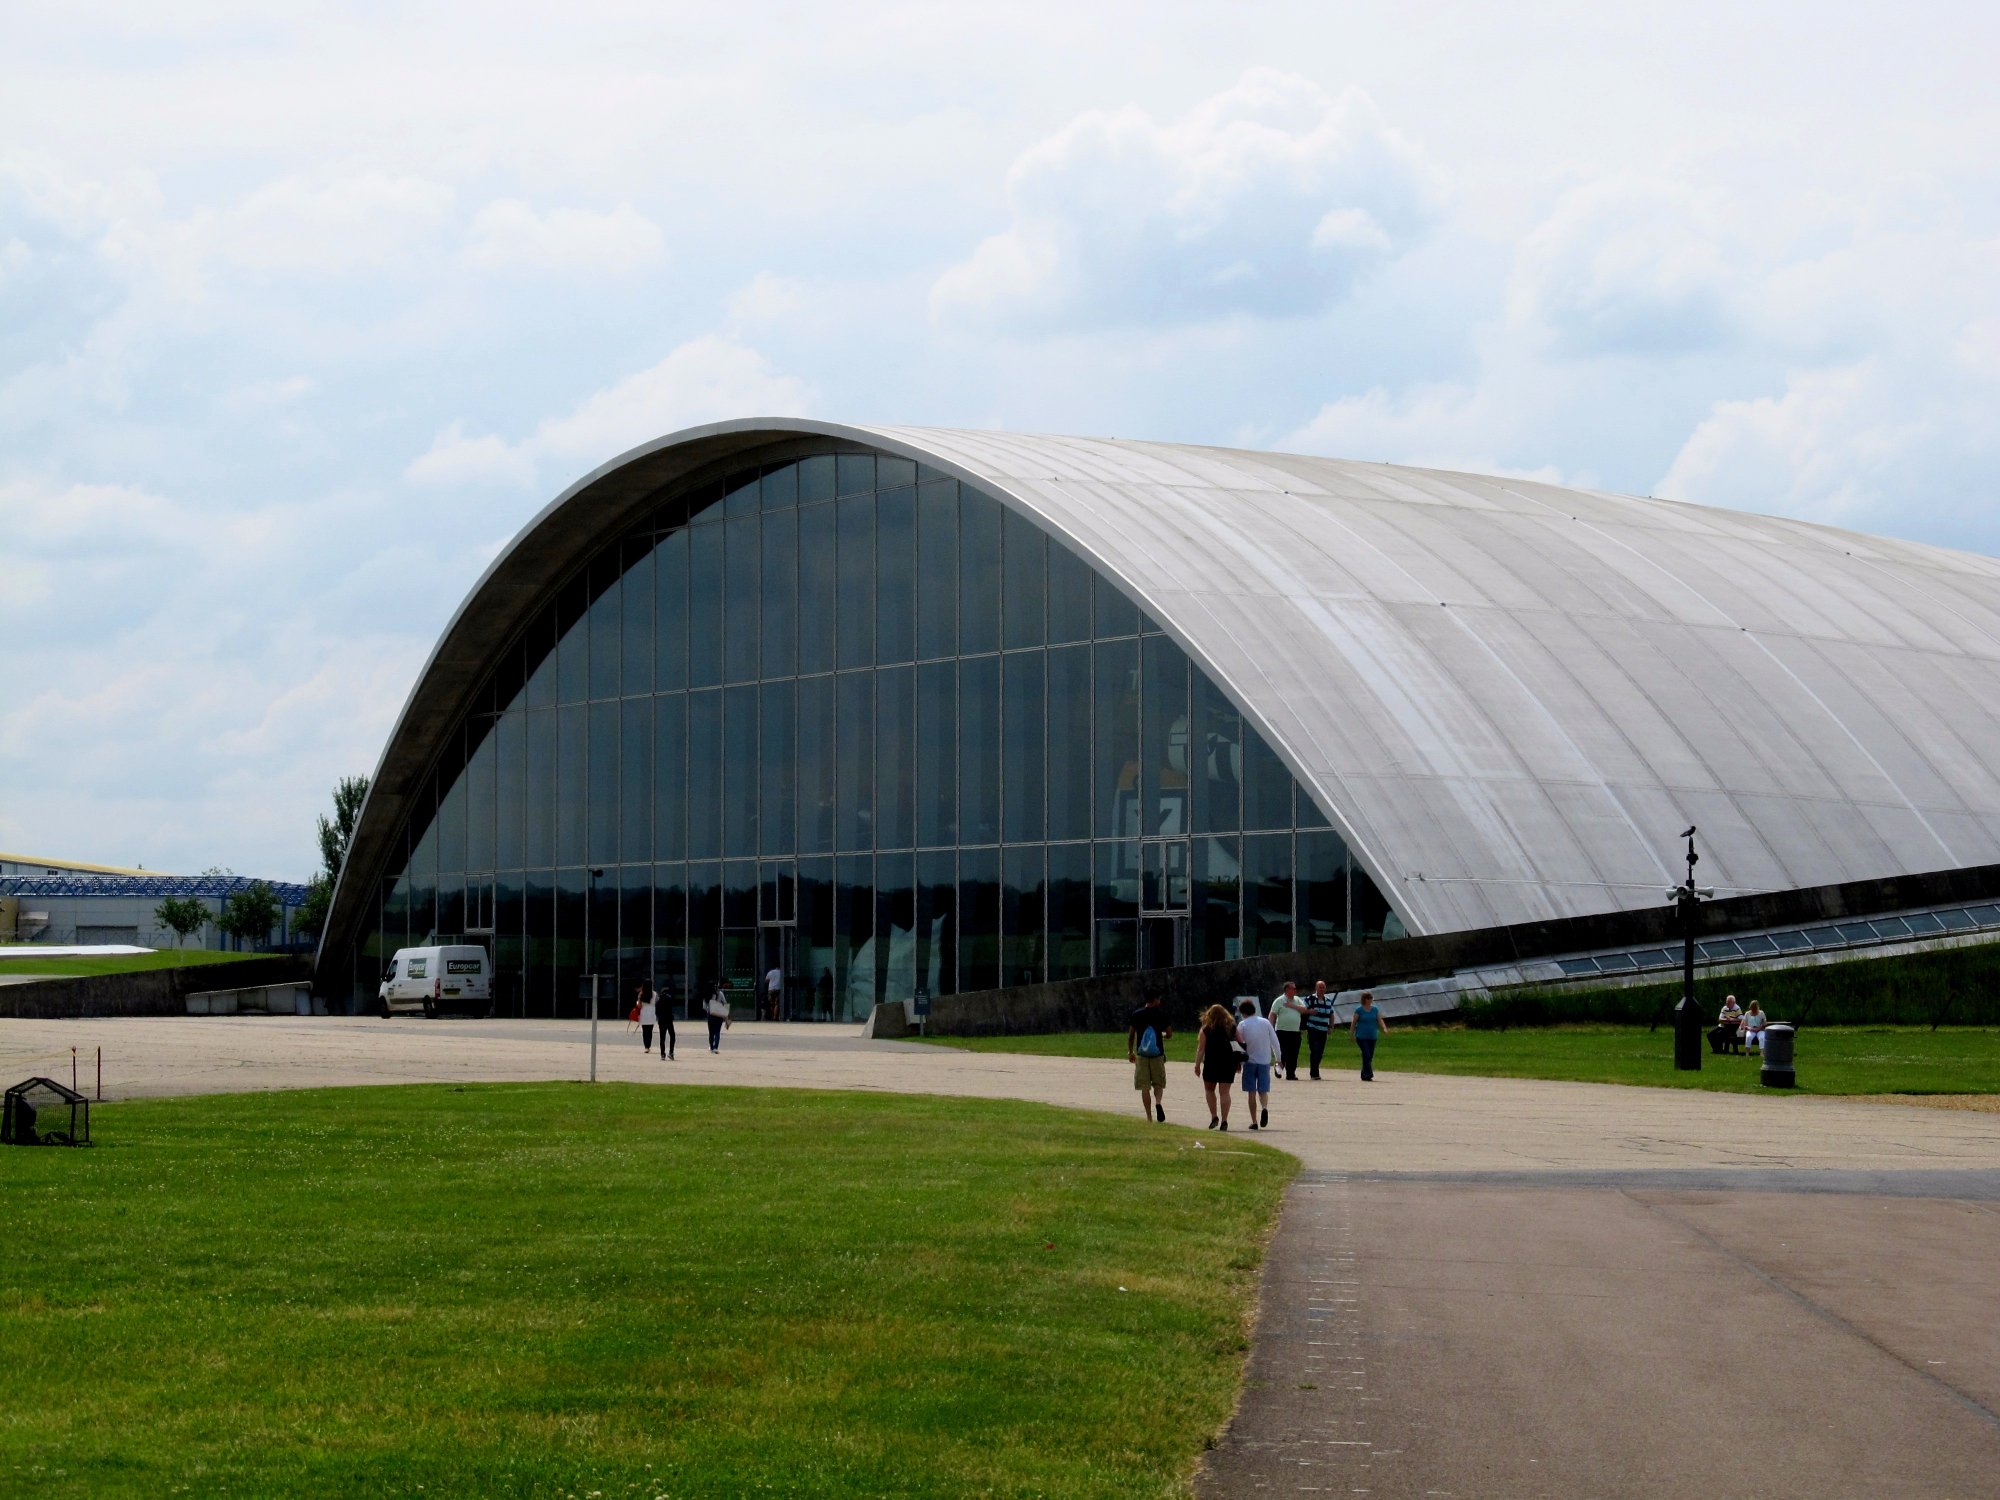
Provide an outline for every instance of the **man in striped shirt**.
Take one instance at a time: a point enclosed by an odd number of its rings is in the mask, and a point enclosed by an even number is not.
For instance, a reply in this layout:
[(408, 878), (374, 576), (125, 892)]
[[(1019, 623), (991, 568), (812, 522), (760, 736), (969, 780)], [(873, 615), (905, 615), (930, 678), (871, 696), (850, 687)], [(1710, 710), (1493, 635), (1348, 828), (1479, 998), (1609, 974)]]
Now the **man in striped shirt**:
[(1320, 1069), (1329, 1034), (1335, 1019), (1335, 1006), (1333, 998), (1328, 992), (1325, 980), (1315, 982), (1313, 995), (1308, 1002), (1304, 1023), (1305, 1037), (1309, 1054), (1309, 1071), (1312, 1080), (1320, 1080)]

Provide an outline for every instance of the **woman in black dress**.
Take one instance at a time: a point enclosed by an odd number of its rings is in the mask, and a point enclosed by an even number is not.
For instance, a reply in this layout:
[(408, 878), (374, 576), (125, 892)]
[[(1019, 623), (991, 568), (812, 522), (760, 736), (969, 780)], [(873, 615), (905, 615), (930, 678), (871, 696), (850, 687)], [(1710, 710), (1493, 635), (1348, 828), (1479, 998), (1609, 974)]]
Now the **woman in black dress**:
[(1235, 1022), (1226, 1007), (1216, 1003), (1205, 1012), (1198, 1038), (1194, 1065), (1197, 1076), (1202, 1082), (1211, 1113), (1209, 1128), (1227, 1131), (1230, 1106), (1230, 1091), (1241, 1062), (1241, 1055), (1235, 1040)]

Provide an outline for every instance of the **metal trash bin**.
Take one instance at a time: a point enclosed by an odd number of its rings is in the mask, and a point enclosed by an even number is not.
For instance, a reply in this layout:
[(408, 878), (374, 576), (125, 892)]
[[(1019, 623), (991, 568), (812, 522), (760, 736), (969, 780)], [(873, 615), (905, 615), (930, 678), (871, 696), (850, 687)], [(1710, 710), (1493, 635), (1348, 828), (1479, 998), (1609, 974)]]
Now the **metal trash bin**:
[(1795, 1086), (1794, 1056), (1795, 1026), (1784, 1023), (1771, 1023), (1763, 1029), (1761, 1082), (1764, 1086), (1787, 1088)]

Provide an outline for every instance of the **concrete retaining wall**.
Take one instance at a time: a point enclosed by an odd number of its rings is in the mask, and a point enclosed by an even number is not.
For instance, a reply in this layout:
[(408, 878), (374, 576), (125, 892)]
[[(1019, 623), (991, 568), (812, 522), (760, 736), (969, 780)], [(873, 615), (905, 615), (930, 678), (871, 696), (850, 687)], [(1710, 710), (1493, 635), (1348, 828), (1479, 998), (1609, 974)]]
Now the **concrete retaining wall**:
[(53, 979), (0, 987), (0, 1018), (57, 1019), (85, 1017), (187, 1015), (188, 996), (224, 988), (239, 990), (277, 984), (304, 984), (310, 981), (311, 961), (300, 957), (276, 956), (233, 963), (196, 965), (95, 976)]

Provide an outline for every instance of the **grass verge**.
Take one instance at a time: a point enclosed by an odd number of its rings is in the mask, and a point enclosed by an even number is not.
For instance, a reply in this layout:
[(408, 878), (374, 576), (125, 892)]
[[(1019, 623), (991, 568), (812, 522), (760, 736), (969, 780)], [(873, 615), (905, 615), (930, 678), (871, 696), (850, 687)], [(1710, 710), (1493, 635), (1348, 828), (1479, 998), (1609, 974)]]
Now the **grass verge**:
[(744, 1090), (501, 1085), (350, 1090), (113, 1103), (97, 1116), (98, 1150), (8, 1152), (0, 1190), (11, 1267), (0, 1298), (0, 1490), (41, 1496), (200, 1495), (1000, 1495), (1126, 1496), (1175, 1494), (1232, 1408), (1260, 1250), (1294, 1163), (1263, 1148), (1197, 1149), (1196, 1134), (1027, 1104)]
[[(1704, 1054), (1700, 1072), (1678, 1073), (1672, 1067), (1673, 1039), (1670, 1028), (1584, 1024), (1488, 1031), (1451, 1026), (1397, 1027), (1380, 1042), (1376, 1062), (1379, 1071), (1548, 1079), (1775, 1094), (1761, 1085), (1757, 1058)], [(1795, 1058), (1799, 1092), (1832, 1095), (1935, 1094), (1987, 1094), (2000, 1092), (2000, 1027), (1844, 1027), (1812, 1027), (1799, 1032)], [(937, 1044), (974, 1050), (1123, 1059), (1126, 1047), (1123, 1033), (1068, 1033), (1042, 1036), (927, 1039)], [(1344, 1031), (1334, 1033), (1326, 1058), (1335, 1071), (1355, 1071), (1358, 1056)], [(1193, 1039), (1182, 1035), (1168, 1047), (1175, 1063), (1192, 1059)]]
[(267, 954), (210, 950), (166, 950), (125, 955), (43, 957), (32, 955), (0, 957), (0, 976), (80, 977), (251, 960), (271, 957)]

